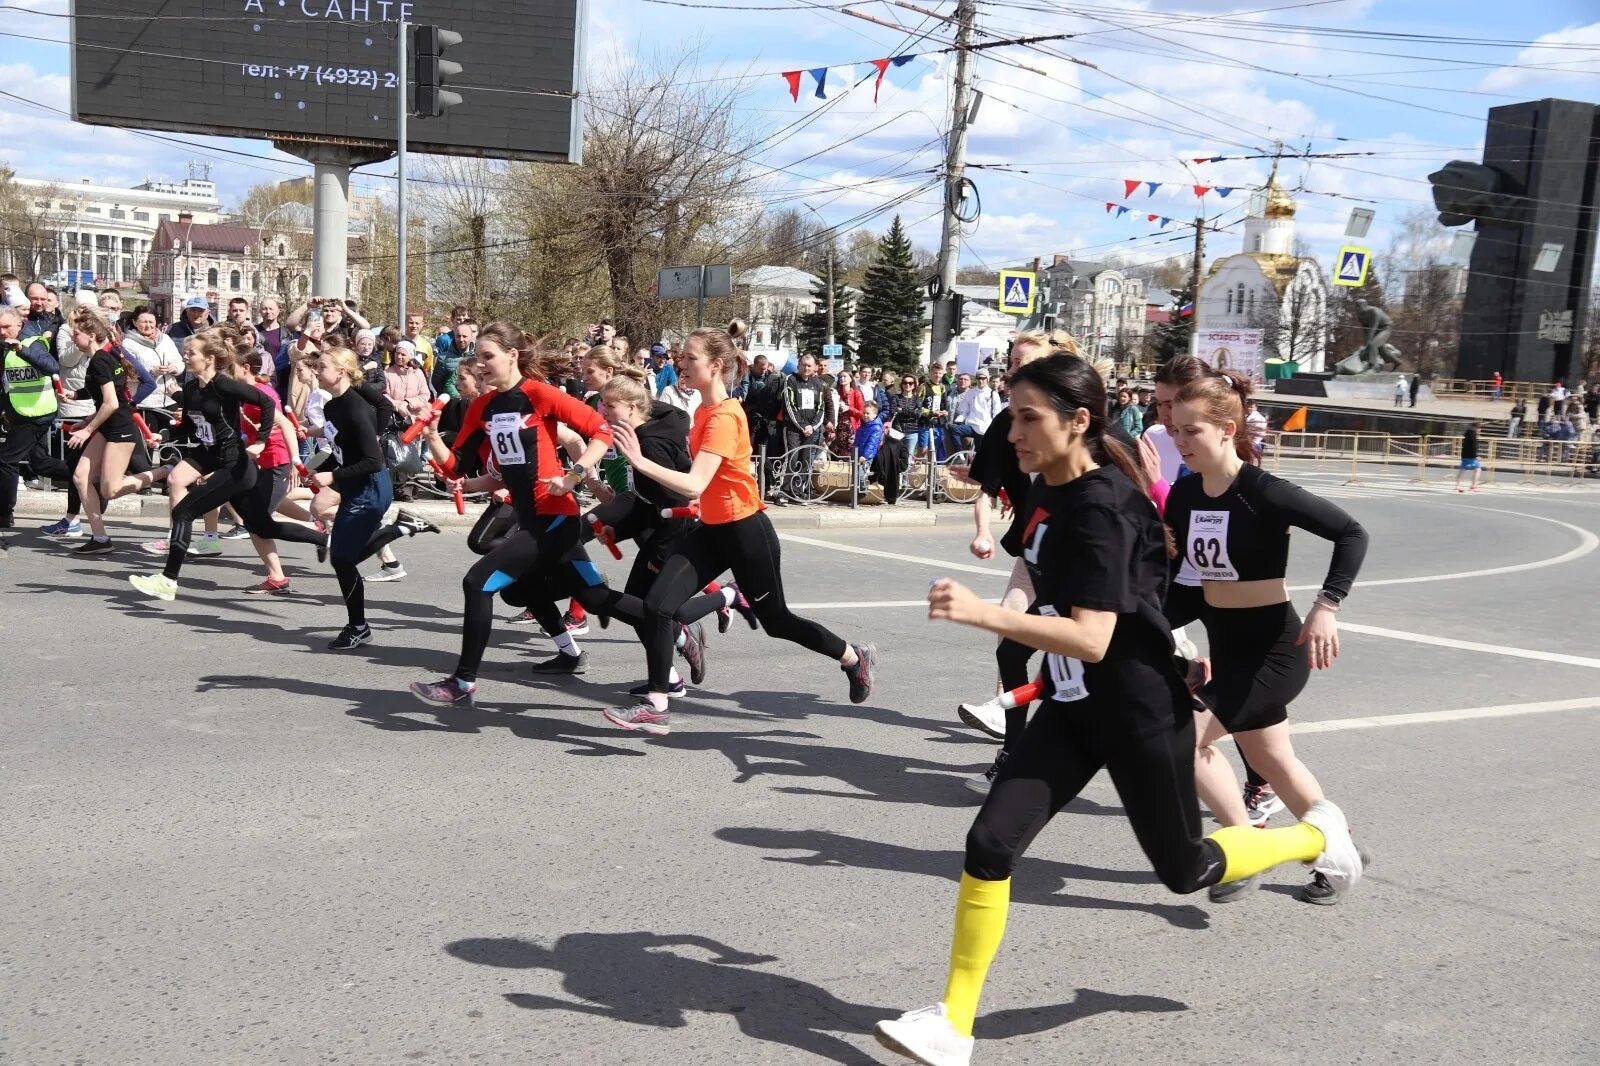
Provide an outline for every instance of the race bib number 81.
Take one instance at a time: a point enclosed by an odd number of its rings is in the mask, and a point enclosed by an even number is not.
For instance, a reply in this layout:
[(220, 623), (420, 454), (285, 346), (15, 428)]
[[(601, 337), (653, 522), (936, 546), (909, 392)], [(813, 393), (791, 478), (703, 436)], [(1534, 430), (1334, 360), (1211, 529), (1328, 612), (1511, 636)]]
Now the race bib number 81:
[(526, 464), (527, 460), (521, 437), (522, 416), (514, 412), (493, 414), (488, 429), (492, 449), (497, 460), (501, 466)]

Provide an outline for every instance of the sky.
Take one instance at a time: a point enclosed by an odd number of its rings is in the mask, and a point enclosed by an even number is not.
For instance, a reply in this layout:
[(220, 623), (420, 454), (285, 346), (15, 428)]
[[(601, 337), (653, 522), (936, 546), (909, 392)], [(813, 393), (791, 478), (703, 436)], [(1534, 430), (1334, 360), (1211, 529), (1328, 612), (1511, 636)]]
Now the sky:
[[(1194, 229), (1147, 222), (1147, 215), (1190, 220), (1201, 210), (1217, 230), (1206, 235), (1210, 255), (1237, 252), (1250, 188), (1264, 182), (1277, 141), (1283, 143), (1282, 179), (1299, 200), (1298, 234), (1326, 264), (1335, 256), (1352, 206), (1377, 212), (1368, 244), (1382, 249), (1401, 215), (1432, 205), (1427, 175), (1450, 159), (1480, 159), (1487, 108), (1549, 96), (1600, 102), (1600, 8), (1591, 0), (1544, 0), (1532, 5), (1400, 0), (1102, 0), (1082, 5), (1056, 0), (978, 0), (979, 41), (1062, 34), (1064, 39), (983, 49), (974, 60), (974, 83), (985, 95), (969, 134), (967, 158), (982, 210), (963, 230), (961, 266), (996, 269), (1058, 254), (1090, 259), (1115, 254), (1146, 260), (1188, 253)], [(952, 25), (911, 8), (951, 15), (954, 2), (876, 0), (852, 4), (807, 0), (587, 0), (589, 84), (601, 101), (610, 72), (691, 55), (694, 75), (737, 90), (736, 106), (756, 145), (748, 153), (766, 203), (803, 203), (842, 231), (859, 223), (879, 232), (898, 211), (921, 247), (938, 247), (940, 192), (924, 188), (942, 162), (954, 67)], [(0, 157), (25, 177), (117, 184), (183, 179), (191, 161), (210, 163), (225, 205), (235, 204), (252, 184), (306, 174), (310, 167), (258, 141), (185, 137), (188, 148), (153, 141), (130, 131), (82, 126), (42, 108), (69, 108), (68, 0), (0, 0), (0, 87), (27, 99), (0, 97), (6, 141)], [(920, 58), (891, 69), (874, 103), (871, 79), (836, 101), (815, 100), (809, 76), (795, 102), (782, 71), (853, 65), (856, 79), (867, 77), (872, 59), (908, 54)], [(357, 191), (393, 192), (392, 162), (358, 173)], [(1125, 191), (1127, 181), (1163, 183), (1154, 193)], [(1236, 191), (1196, 198), (1195, 184)], [(217, 0), (224, 14), (243, 5)]]

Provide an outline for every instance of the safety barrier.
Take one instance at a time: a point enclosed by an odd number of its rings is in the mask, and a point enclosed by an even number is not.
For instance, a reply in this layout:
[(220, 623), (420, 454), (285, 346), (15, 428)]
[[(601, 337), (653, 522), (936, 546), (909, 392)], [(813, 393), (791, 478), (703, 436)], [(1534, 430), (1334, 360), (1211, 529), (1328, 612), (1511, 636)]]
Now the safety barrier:
[[(1491, 400), (1495, 398), (1495, 387), (1492, 380), (1480, 380), (1445, 378), (1433, 378), (1426, 381), (1436, 397), (1450, 396)], [(1547, 382), (1504, 381), (1501, 385), (1501, 398), (1511, 404), (1520, 399), (1532, 403), (1549, 394), (1553, 383)]]
[[(1274, 472), (1280, 472), (1283, 458), (1327, 462), (1348, 462), (1347, 484), (1362, 484), (1362, 474), (1375, 468), (1410, 470), (1414, 484), (1450, 478), (1461, 462), (1461, 435), (1404, 435), (1363, 432), (1269, 432), (1264, 458)], [(1572, 482), (1588, 476), (1600, 476), (1600, 440), (1552, 440), (1540, 438), (1479, 436), (1480, 484), (1509, 483)]]

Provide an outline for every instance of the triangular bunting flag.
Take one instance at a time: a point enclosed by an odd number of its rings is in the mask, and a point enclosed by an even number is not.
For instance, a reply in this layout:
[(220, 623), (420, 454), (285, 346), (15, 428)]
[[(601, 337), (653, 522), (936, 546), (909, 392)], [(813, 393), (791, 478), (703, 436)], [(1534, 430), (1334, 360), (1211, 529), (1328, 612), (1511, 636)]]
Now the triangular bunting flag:
[(1156, 214), (1147, 214), (1147, 221), (1153, 223), (1157, 221), (1158, 217)]
[(1192, 161), (1196, 164), (1203, 164), (1209, 162), (1210, 160), (1206, 158), (1194, 158)]
[(880, 89), (891, 60), (887, 58), (882, 59), (876, 59), (871, 61), (872, 65), (877, 69), (877, 75), (874, 84), (874, 103), (878, 102)]
[(1129, 212), (1129, 208), (1125, 206), (1118, 206), (1116, 217), (1120, 218), (1121, 217)]
[(1226, 157), (1217, 156), (1219, 157), (1213, 157), (1207, 162), (1219, 162), (1224, 161)]
[(892, 56), (891, 62), (894, 67), (899, 67), (904, 65), (917, 58), (917, 54), (907, 54), (893, 57)]
[(797, 70), (793, 71), (783, 72), (782, 76), (787, 82), (792, 100), (798, 101), (802, 71)]
[(1106, 212), (1109, 214), (1117, 205), (1113, 202), (1106, 202), (1105, 205)]
[(1305, 430), (1307, 422), (1308, 408), (1302, 405), (1286, 419), (1282, 427), (1283, 432), (1300, 432)]
[(1133, 193), (1142, 182), (1137, 179), (1124, 179), (1125, 191), (1125, 199), (1131, 197)]
[(1167, 217), (1162, 217), (1160, 221), (1161, 226), (1165, 227), (1169, 225), (1171, 221), (1171, 219)]
[(815, 89), (814, 96), (818, 99), (826, 99), (826, 87), (828, 68), (813, 68), (808, 72), (815, 82)]
[(1231, 187), (1217, 187), (1216, 191), (1220, 197), (1225, 198), (1229, 196), (1234, 189)]
[(1195, 194), (1197, 198), (1202, 198), (1209, 192), (1211, 187), (1200, 185), (1195, 185), (1193, 188)]
[(1146, 181), (1145, 183), (1148, 188), (1147, 196), (1153, 196), (1154, 192), (1159, 188), (1162, 183), (1151, 181)]

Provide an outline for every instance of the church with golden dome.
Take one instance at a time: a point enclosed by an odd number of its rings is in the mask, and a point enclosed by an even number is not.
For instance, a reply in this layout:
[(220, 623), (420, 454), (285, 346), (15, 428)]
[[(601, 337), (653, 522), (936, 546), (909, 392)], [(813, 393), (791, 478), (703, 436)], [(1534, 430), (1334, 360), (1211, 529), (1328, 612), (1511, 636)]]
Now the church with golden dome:
[(1292, 360), (1298, 372), (1323, 372), (1326, 362), (1329, 292), (1325, 275), (1315, 259), (1295, 254), (1295, 199), (1281, 186), (1276, 160), (1265, 188), (1254, 199), (1244, 224), (1243, 250), (1212, 262), (1195, 303), (1195, 330), (1262, 330), (1262, 358)]

